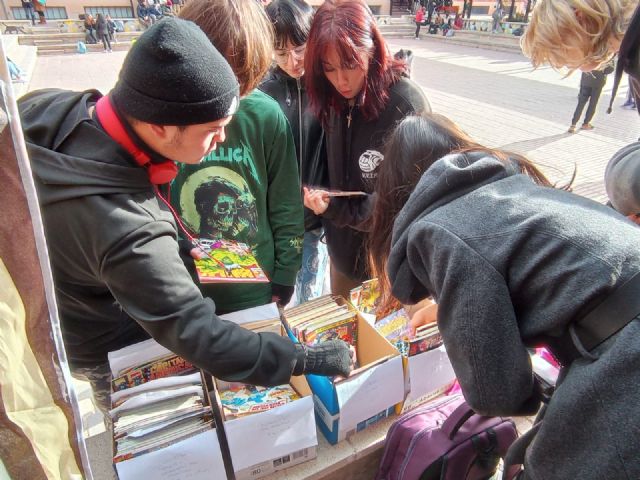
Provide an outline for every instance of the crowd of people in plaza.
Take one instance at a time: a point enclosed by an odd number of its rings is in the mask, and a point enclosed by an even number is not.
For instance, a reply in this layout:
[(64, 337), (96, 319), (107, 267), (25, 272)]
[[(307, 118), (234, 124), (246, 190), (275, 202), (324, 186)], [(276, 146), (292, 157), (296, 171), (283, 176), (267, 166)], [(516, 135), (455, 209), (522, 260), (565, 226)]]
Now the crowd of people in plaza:
[[(445, 117), (433, 112), (423, 89), (409, 78), (406, 57), (392, 55), (365, 0), (327, 0), (315, 10), (302, 0), (272, 0), (267, 6), (247, 0), (190, 0), (178, 13), (159, 21), (148, 0), (140, 0), (138, 16), (148, 27), (129, 50), (114, 88), (107, 94), (44, 89), (20, 98), (19, 111), (42, 210), (67, 355), (74, 375), (89, 380), (100, 409), (109, 409), (110, 376), (106, 354), (150, 337), (220, 379), (264, 385), (286, 384), (293, 374), (349, 375), (353, 365), (351, 350), (339, 339), (308, 347), (272, 333), (253, 333), (217, 315), (274, 302), (281, 308), (322, 295), (327, 261), (331, 294), (345, 296), (363, 281), (378, 277), (384, 305), (416, 305), (430, 297), (438, 303), (438, 327), (466, 401), (483, 415), (538, 415), (518, 480), (640, 478), (640, 459), (636, 399), (640, 368), (640, 229), (634, 224), (640, 216), (640, 142), (626, 147), (612, 158), (604, 179), (611, 207), (571, 193), (571, 185), (554, 186), (526, 156), (481, 145)], [(637, 102), (639, 82), (640, 9), (634, 0), (538, 0), (522, 43), (533, 64), (604, 73), (614, 55), (618, 55), (612, 101), (623, 73), (628, 73)], [(199, 284), (192, 261), (206, 255), (198, 245), (201, 238), (235, 240), (249, 244), (270, 281), (263, 284)], [(563, 367), (553, 397), (546, 399), (531, 366), (529, 348), (547, 346)], [(584, 84), (572, 126), (574, 130), (588, 98), (596, 102), (602, 88)], [(109, 31), (96, 20), (95, 33), (104, 43)], [(593, 319), (592, 312), (619, 312), (622, 303), (624, 312)], [(426, 13), (416, 12), (416, 38)], [(591, 125), (591, 105), (581, 128)], [(411, 325), (420, 326), (419, 308)]]

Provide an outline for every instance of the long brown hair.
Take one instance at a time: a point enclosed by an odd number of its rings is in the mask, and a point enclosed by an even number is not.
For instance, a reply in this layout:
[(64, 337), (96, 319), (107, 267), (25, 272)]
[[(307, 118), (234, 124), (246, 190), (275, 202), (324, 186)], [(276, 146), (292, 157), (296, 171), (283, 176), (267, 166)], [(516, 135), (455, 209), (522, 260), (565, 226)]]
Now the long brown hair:
[(520, 172), (529, 176), (537, 184), (551, 187), (553, 186), (545, 176), (530, 160), (519, 154), (487, 148), (474, 141), (453, 122), (446, 117), (436, 114), (426, 114), (419, 116), (409, 116), (402, 120), (389, 138), (385, 147), (385, 161), (381, 164), (376, 186), (377, 195), (372, 214), (371, 233), (368, 244), (369, 265), (373, 276), (378, 278), (382, 294), (381, 312), (387, 311), (396, 303), (391, 294), (390, 282), (386, 272), (386, 265), (390, 252), (394, 221), (425, 172), (438, 160), (446, 155), (453, 153), (483, 152), (504, 162), (512, 162), (519, 168)]
[(268, 70), (271, 65), (273, 48), (273, 34), (271, 24), (262, 7), (259, 3), (253, 0), (191, 0), (180, 10), (179, 17), (196, 23), (204, 32), (213, 44), (229, 63), (237, 78), (240, 85), (240, 95), (244, 96), (256, 88)]
[(344, 65), (355, 65), (359, 68), (368, 72), (363, 89), (359, 97), (360, 109), (365, 119), (370, 120), (378, 117), (387, 104), (390, 86), (399, 79), (406, 68), (406, 61), (394, 59), (378, 27), (374, 16), (364, 0), (326, 0), (316, 12), (307, 42), (305, 57), (306, 86), (311, 108), (323, 124), (327, 124), (329, 114), (332, 109), (337, 113), (341, 113), (345, 103), (343, 97), (338, 93), (325, 76), (322, 61), (329, 47), (334, 47)]

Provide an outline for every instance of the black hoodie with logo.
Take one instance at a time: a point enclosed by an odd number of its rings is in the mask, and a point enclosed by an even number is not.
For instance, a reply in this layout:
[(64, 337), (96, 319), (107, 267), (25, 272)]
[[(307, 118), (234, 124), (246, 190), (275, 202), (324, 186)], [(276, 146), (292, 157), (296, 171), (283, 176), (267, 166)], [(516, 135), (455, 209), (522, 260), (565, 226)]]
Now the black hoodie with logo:
[(66, 350), (72, 367), (92, 367), (106, 362), (108, 353), (151, 336), (162, 345), (221, 379), (268, 385), (287, 383), (297, 362), (296, 349), (290, 340), (268, 333), (255, 334), (215, 316), (215, 303), (202, 297), (179, 256), (175, 223), (171, 213), (158, 198), (145, 170), (136, 164), (130, 155), (107, 135), (92, 117), (89, 109), (101, 97), (97, 91), (72, 92), (51, 89), (34, 92), (19, 99), (19, 109), (42, 211)]
[[(325, 131), (326, 141), (329, 188), (333, 190), (350, 191), (362, 191), (368, 194), (364, 197), (332, 198), (323, 219), (332, 266), (345, 275), (355, 280), (362, 281), (368, 279), (366, 252), (366, 232), (374, 198), (373, 193), (380, 163), (385, 160), (383, 154), (385, 141), (400, 121), (407, 116), (431, 111), (430, 105), (421, 88), (408, 78), (402, 77), (390, 87), (387, 105), (376, 119), (366, 120), (357, 106), (345, 108), (340, 115), (332, 113)], [(386, 161), (393, 161), (392, 157)]]

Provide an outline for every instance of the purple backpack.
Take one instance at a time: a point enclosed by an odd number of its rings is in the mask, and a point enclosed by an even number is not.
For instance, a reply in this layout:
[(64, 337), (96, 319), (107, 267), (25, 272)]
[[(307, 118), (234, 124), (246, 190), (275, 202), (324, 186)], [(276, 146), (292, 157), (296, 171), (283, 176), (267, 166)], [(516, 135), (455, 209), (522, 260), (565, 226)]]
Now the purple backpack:
[[(514, 421), (500, 417), (486, 417), (478, 415), (468, 406), (461, 395), (454, 395), (406, 413), (393, 423), (388, 432), (383, 457), (375, 480), (475, 480), (488, 479), (495, 474), (500, 458), (504, 458), (509, 447), (518, 436)], [(503, 478), (514, 479), (520, 469), (518, 465), (514, 471), (513, 466)]]

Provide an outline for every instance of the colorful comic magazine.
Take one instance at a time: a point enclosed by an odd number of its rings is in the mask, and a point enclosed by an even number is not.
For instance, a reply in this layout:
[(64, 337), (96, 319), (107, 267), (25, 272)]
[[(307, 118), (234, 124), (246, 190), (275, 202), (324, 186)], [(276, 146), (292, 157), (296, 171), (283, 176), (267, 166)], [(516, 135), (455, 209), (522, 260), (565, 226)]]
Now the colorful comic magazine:
[(112, 380), (112, 389), (114, 392), (134, 387), (155, 379), (178, 375), (183, 375), (188, 373), (192, 373), (197, 370), (192, 364), (176, 354), (169, 354), (169, 355), (159, 358), (147, 363), (126, 369), (121, 371), (117, 377)]
[(214, 240), (200, 239), (197, 244), (207, 255), (194, 262), (200, 283), (258, 283), (269, 282), (268, 278), (260, 266), (249, 246), (243, 243), (229, 240)]
[(237, 384), (232, 386), (228, 389), (220, 392), (220, 397), (223, 408), (226, 415), (235, 416), (240, 416), (264, 411), (272, 409), (301, 398), (299, 394), (288, 384), (272, 387), (263, 387)]

